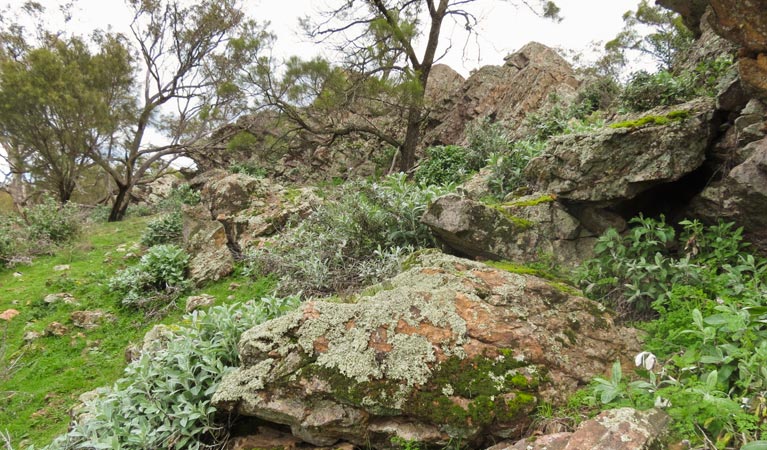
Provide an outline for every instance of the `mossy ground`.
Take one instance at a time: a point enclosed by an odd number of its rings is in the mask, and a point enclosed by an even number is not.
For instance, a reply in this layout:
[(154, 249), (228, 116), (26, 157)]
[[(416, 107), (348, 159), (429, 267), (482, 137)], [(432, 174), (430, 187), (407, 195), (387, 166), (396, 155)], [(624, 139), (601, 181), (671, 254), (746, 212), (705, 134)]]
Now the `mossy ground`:
[(665, 115), (649, 115), (633, 120), (624, 121), (616, 123), (610, 125), (610, 128), (620, 129), (621, 128), (636, 128), (648, 125), (667, 125), (671, 123), (685, 120), (690, 117), (690, 112), (685, 110), (674, 110)]
[[(121, 307), (119, 298), (107, 288), (106, 282), (118, 270), (135, 262), (137, 258), (124, 259), (125, 253), (114, 251), (119, 245), (138, 242), (149, 218), (130, 218), (118, 223), (89, 225), (77, 241), (56, 251), (55, 255), (36, 258), (32, 264), (0, 269), (0, 312), (10, 308), (18, 310), (20, 314), (7, 323), (6, 358), (0, 365), (1, 370), (10, 358), (21, 356), (15, 370), (8, 377), (0, 378), (0, 432), (7, 432), (17, 447), (23, 447), (27, 444), (44, 445), (66, 430), (69, 420), (68, 409), (77, 403), (77, 397), (84, 392), (103, 386), (109, 386), (120, 377), (126, 364), (124, 353), (129, 343), (141, 341), (145, 332), (157, 323), (174, 323), (183, 315), (183, 296), (177, 307), (169, 308), (164, 316), (147, 317), (145, 312)], [(215, 295), (218, 304), (233, 301), (242, 301), (265, 294), (274, 285), (268, 280), (253, 282), (240, 277), (233, 277), (200, 289), (199, 293)], [(115, 315), (117, 320), (92, 330), (76, 329), (69, 320), (72, 311), (100, 309)], [(24, 344), (23, 337), (27, 331), (42, 332), (51, 322), (60, 322), (69, 329), (63, 337), (49, 336), (40, 338), (29, 344)], [(43, 300), (47, 294), (65, 292), (74, 296), (79, 305), (47, 304)], [(58, 272), (52, 268), (65, 264), (70, 265), (70, 270)], [(0, 339), (2, 335), (4, 323), (0, 327)]]

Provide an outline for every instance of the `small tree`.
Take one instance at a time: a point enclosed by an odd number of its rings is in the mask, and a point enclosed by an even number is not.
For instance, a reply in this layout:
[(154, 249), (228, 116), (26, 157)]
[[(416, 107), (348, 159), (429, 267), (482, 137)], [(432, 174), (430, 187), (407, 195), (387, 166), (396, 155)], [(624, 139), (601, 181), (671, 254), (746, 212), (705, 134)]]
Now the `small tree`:
[[(672, 70), (680, 55), (684, 54), (691, 46), (694, 36), (685, 26), (681, 17), (675, 13), (658, 6), (650, 6), (647, 0), (641, 0), (637, 7), (636, 11), (628, 11), (623, 15), (624, 29), (616, 37), (605, 45), (607, 52), (607, 57), (625, 66), (626, 60), (625, 50), (631, 50), (638, 51), (653, 58), (661, 70)], [(642, 31), (641, 28), (650, 28), (650, 32)]]
[[(190, 4), (176, 0), (126, 0), (135, 14), (130, 30), (138, 49), (140, 65), (143, 71), (143, 90), (130, 126), (126, 128), (124, 141), (101, 151), (92, 153), (92, 157), (113, 179), (116, 189), (109, 220), (114, 221), (123, 219), (131, 198), (131, 191), (137, 185), (150, 182), (162, 174), (176, 157), (219, 125), (233, 118), (241, 105), (240, 91), (235, 84), (238, 70), (254, 59), (265, 34), (253, 21), (247, 20), (238, 0), (203, 0)], [(153, 125), (165, 134), (166, 142), (162, 145), (149, 145), (145, 143), (146, 134)]]
[(119, 36), (108, 34), (97, 34), (91, 43), (97, 50), (92, 53), (87, 42), (75, 37), (66, 39), (48, 33), (37, 48), (29, 48), (12, 58), (7, 55), (0, 62), (0, 130), (8, 155), (9, 165), (17, 178), (26, 174), (34, 180), (37, 186), (54, 193), (62, 204), (68, 202), (83, 171), (93, 165), (92, 154), (98, 151), (112, 139), (131, 104), (129, 92), (133, 82), (130, 55)]

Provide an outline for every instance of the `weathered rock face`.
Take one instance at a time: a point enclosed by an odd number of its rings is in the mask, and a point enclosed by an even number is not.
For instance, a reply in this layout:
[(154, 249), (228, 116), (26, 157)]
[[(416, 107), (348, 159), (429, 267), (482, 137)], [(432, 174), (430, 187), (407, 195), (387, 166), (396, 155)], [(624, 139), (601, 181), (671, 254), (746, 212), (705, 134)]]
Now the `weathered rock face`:
[(660, 449), (663, 443), (663, 439), (667, 433), (670, 417), (665, 412), (655, 409), (644, 411), (640, 411), (630, 408), (621, 408), (602, 412), (593, 419), (583, 422), (575, 432), (571, 433), (565, 432), (541, 436), (531, 440), (522, 440), (513, 445), (502, 443), (489, 448), (488, 450), (645, 450)]
[[(713, 101), (702, 99), (674, 107), (673, 110), (689, 111), (689, 118), (664, 125), (654, 125), (638, 127), (610, 128), (588, 135), (568, 135), (553, 139), (546, 154), (533, 160), (526, 169), (526, 176), (539, 191), (555, 194), (559, 199), (607, 205), (630, 199), (656, 186), (677, 180), (699, 168), (706, 158), (706, 151), (715, 136), (716, 128), (713, 122)], [(645, 116), (666, 116), (671, 110), (667, 108), (650, 111)]]
[(467, 79), (453, 95), (434, 105), (429, 118), (429, 126), (424, 136), (424, 143), (429, 144), (455, 144), (463, 141), (465, 125), (474, 120), (484, 118), (512, 123), (521, 123), (527, 113), (537, 110), (553, 92), (571, 96), (579, 85), (569, 64), (553, 50), (539, 43), (531, 42), (515, 53), (506, 58), (506, 63), (502, 66), (486, 66), (481, 68)]
[(190, 278), (196, 282), (215, 281), (231, 273), (235, 257), (252, 245), (256, 245), (259, 239), (274, 233), (286, 224), (289, 219), (306, 217), (321, 202), (311, 188), (288, 189), (268, 179), (260, 179), (241, 174), (230, 174), (224, 171), (213, 171), (191, 182), (193, 186), (201, 186), (201, 205), (185, 210), (184, 240), (187, 251), (192, 255), (190, 262)]
[(437, 64), (432, 67), (429, 77), (429, 81), (425, 93), (425, 99), (427, 103), (433, 107), (439, 108), (442, 103), (448, 101), (451, 96), (460, 88), (465, 81), (464, 77), (450, 67), (444, 64)]
[(705, 189), (691, 204), (690, 215), (714, 223), (718, 220), (733, 221), (739, 226), (743, 226), (746, 239), (761, 251), (767, 251), (767, 137), (746, 146), (743, 151), (748, 156), (743, 163), (735, 167), (720, 181), (713, 184)]
[(172, 173), (159, 178), (148, 184), (137, 186), (132, 193), (133, 201), (139, 204), (151, 206), (157, 204), (170, 195), (174, 188), (178, 187), (182, 180)]
[(445, 244), (464, 255), (487, 258), (496, 260), (503, 259), (519, 262), (535, 262), (543, 255), (549, 255), (560, 264), (567, 266), (575, 265), (592, 255), (592, 250), (597, 234), (585, 228), (551, 195), (537, 194), (523, 197), (498, 205), (487, 205), (477, 201), (451, 194), (437, 199), (429, 208), (422, 219)]
[(528, 426), (531, 412), (539, 400), (560, 404), (568, 393), (595, 375), (606, 371), (616, 358), (630, 357), (638, 346), (634, 332), (614, 326), (610, 317), (598, 304), (570, 294), (570, 289), (535, 277), (516, 274), (442, 254), (425, 252), (411, 258), (409, 270), (372, 289), (354, 305), (314, 301), (304, 304), (298, 311), (245, 332), (239, 344), (242, 367), (226, 376), (212, 400), (219, 408), (289, 426), (295, 436), (316, 445), (330, 445), (341, 439), (360, 445), (387, 448), (394, 436), (442, 446), (455, 438), (475, 445), (487, 440), (520, 436)]

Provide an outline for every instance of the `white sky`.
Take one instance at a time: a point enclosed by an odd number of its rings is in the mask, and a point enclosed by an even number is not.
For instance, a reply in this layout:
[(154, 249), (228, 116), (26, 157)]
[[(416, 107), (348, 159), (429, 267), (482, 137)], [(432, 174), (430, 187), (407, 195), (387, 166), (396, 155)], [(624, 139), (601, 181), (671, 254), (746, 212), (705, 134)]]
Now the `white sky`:
[[(453, 39), (453, 48), (443, 62), (466, 76), (470, 70), (488, 64), (502, 64), (504, 56), (520, 48), (529, 41), (537, 41), (552, 47), (580, 51), (588, 50), (591, 42), (611, 40), (623, 27), (622, 15), (625, 11), (635, 8), (640, 0), (557, 0), (564, 21), (557, 23), (537, 17), (524, 7), (515, 7), (510, 0), (480, 0), (469, 7), (480, 18), (478, 41), (468, 43), (467, 55), (463, 54), (465, 38), (462, 28), (448, 21), (443, 27), (443, 42)], [(244, 0), (247, 12), (259, 21), (271, 21), (271, 30), (277, 34), (276, 54), (310, 56), (318, 53), (319, 49), (300, 35), (301, 31), (298, 25), (298, 18), (312, 13), (334, 2), (330, 0)], [(73, 20), (70, 27), (86, 32), (91, 29), (112, 27), (115, 31), (126, 31), (131, 17), (122, 0), (76, 0)], [(45, 6), (58, 4), (58, 0), (40, 0)], [(24, 0), (5, 0), (7, 4), (21, 4)]]

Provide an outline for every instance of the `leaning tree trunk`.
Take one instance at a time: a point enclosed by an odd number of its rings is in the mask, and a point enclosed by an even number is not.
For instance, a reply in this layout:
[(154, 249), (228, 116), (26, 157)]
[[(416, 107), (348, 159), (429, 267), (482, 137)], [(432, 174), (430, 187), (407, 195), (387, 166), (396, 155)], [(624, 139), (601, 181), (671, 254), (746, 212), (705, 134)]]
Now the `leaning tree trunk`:
[(133, 186), (118, 184), (117, 189), (117, 193), (112, 206), (108, 220), (110, 222), (114, 222), (121, 221), (125, 216), (130, 200), (130, 192)]

